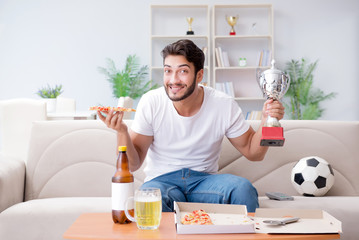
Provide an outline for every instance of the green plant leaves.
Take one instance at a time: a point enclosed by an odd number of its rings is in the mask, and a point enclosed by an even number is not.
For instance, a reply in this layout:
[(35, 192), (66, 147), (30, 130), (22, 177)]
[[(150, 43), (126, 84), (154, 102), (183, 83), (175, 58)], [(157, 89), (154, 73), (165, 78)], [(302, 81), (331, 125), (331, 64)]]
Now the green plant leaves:
[(62, 89), (62, 85), (57, 85), (53, 88), (49, 86), (51, 85), (47, 85), (47, 87), (44, 87), (38, 90), (39, 91), (35, 93), (42, 98), (55, 98), (59, 96), (63, 91)]
[(308, 120), (313, 120), (317, 119), (321, 117), (324, 110), (320, 105), (321, 102), (335, 97), (336, 93), (332, 93), (326, 94), (321, 90), (313, 87), (313, 73), (316, 68), (318, 61), (313, 62), (308, 64), (305, 59), (299, 60), (292, 60), (287, 63), (287, 68), (286, 70), (290, 76), (291, 80), (290, 86), (283, 100), (285, 105), (291, 111), (287, 112), (287, 113), (291, 119)]
[(139, 60), (136, 55), (129, 55), (126, 60), (125, 68), (122, 70), (117, 69), (113, 60), (107, 58), (107, 68), (99, 67), (98, 70), (102, 73), (107, 76), (107, 80), (111, 83), (113, 91), (113, 96), (117, 98), (122, 97), (128, 96), (134, 99), (141, 97), (145, 93), (150, 90), (158, 87), (157, 85), (151, 86), (151, 81), (144, 82), (148, 74), (148, 68), (146, 65), (141, 67), (138, 62)]

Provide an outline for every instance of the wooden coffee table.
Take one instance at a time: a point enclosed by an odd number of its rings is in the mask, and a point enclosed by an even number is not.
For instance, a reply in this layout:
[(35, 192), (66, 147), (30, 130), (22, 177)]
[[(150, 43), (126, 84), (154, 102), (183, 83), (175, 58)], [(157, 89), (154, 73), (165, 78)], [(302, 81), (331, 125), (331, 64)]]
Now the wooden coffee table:
[(136, 223), (124, 224), (113, 224), (111, 213), (86, 213), (81, 215), (69, 228), (62, 236), (66, 239), (79, 239), (84, 240), (89, 239), (106, 240), (110, 240), (114, 239), (118, 240), (125, 239), (207, 239), (205, 240), (216, 239), (226, 240), (233, 239), (254, 239), (258, 240), (265, 239), (296, 240), (311, 239), (315, 240), (324, 239), (340, 239), (340, 234), (315, 234), (311, 235), (305, 234), (306, 235), (286, 234), (260, 234), (256, 233), (250, 234), (199, 234), (194, 235), (182, 234), (177, 234), (174, 221), (174, 214), (166, 212), (162, 214), (161, 224), (158, 230), (141, 230), (137, 228)]

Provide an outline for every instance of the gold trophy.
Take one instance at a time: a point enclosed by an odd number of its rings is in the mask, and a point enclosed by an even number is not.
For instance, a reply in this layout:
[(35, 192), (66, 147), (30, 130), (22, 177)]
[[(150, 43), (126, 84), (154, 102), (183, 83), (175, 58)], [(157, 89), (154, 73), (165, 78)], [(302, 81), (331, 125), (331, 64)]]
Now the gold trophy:
[(192, 27), (193, 17), (187, 17), (186, 19), (189, 25), (189, 28), (187, 32), (187, 35), (194, 35), (194, 30), (193, 32)]
[(238, 15), (236, 16), (226, 16), (227, 21), (230, 26), (231, 26), (231, 30), (229, 34), (232, 35), (236, 35), (236, 33), (234, 29), (234, 27), (236, 24), (238, 19)]

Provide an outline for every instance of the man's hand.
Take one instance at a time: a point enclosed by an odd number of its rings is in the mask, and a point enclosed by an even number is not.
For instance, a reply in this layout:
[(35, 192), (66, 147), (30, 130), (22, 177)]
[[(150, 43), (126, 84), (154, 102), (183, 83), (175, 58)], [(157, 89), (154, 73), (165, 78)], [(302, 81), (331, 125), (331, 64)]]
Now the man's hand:
[[(248, 160), (255, 161), (259, 161), (263, 160), (268, 148), (267, 146), (260, 146), (261, 136), (262, 138), (262, 132), (261, 127), (256, 133), (251, 126), (248, 131), (242, 135), (238, 137), (234, 138), (230, 138), (229, 140), (237, 150), (241, 152)], [(278, 101), (274, 101), (273, 99), (268, 99), (264, 104), (262, 111), (263, 111), (262, 122), (262, 127), (269, 116), (276, 118), (279, 120), (284, 117), (284, 108), (282, 104)]]
[(264, 103), (263, 110), (263, 119), (267, 119), (268, 116), (270, 116), (278, 119), (279, 120), (283, 118), (284, 116), (284, 109), (285, 109), (281, 102), (277, 101), (278, 100), (269, 99)]
[(123, 118), (124, 112), (122, 111), (118, 111), (110, 110), (109, 112), (105, 111), (97, 111), (99, 117), (106, 125), (108, 127), (115, 130), (119, 133), (127, 133), (128, 127), (127, 129), (127, 125), (123, 122)]

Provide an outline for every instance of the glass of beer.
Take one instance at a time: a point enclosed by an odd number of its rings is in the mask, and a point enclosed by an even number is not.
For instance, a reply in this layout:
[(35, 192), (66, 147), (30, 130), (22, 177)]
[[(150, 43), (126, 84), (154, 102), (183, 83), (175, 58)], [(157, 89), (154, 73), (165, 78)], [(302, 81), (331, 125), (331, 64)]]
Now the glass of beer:
[[(160, 189), (156, 188), (146, 188), (140, 189), (135, 191), (135, 195), (127, 200), (126, 205), (125, 214), (131, 221), (136, 222), (138, 229), (146, 229), (153, 230), (158, 228), (160, 224), (161, 217), (162, 211), (162, 202)], [(128, 209), (128, 204), (130, 200), (134, 201), (134, 217), (129, 214)]]

